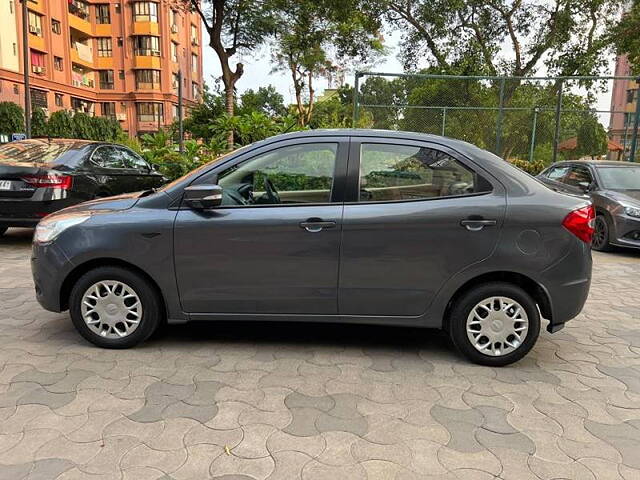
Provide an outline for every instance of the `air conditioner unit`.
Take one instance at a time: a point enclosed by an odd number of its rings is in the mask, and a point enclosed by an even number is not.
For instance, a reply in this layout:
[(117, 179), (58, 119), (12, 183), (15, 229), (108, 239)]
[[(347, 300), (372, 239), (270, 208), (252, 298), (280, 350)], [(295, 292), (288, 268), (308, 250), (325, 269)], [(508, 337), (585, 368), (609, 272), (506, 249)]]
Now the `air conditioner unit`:
[(41, 66), (32, 66), (32, 70), (33, 72), (38, 74), (42, 74), (45, 72), (45, 68)]
[(126, 121), (127, 118), (127, 114), (125, 113), (117, 113), (116, 116), (117, 120), (120, 121)]
[(178, 33), (178, 26), (177, 24), (173, 24), (171, 27), (171, 32), (174, 33)]

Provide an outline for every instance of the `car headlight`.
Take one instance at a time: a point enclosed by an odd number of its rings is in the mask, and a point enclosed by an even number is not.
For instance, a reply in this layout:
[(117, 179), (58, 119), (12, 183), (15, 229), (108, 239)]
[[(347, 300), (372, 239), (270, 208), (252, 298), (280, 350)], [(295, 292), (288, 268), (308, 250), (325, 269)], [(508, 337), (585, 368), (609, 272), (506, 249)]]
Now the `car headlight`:
[(624, 206), (624, 210), (626, 215), (633, 217), (640, 218), (640, 208), (636, 207), (626, 206)]
[(92, 216), (85, 214), (63, 214), (61, 215), (54, 215), (50, 218), (46, 218), (40, 221), (37, 226), (34, 235), (33, 242), (42, 244), (51, 242), (57, 238), (63, 231), (69, 228), (82, 223), (89, 219)]

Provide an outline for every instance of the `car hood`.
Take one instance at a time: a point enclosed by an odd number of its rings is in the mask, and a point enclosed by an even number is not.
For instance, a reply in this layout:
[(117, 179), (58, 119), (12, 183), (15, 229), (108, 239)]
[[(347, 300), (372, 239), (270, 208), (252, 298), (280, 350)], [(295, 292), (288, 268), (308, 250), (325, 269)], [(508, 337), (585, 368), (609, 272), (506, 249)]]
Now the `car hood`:
[(621, 202), (627, 204), (636, 205), (640, 206), (640, 190), (606, 190), (606, 196), (618, 202)]
[(65, 214), (85, 212), (90, 213), (105, 213), (111, 211), (123, 211), (131, 208), (138, 202), (140, 197), (143, 192), (135, 192), (97, 199), (89, 201), (60, 210), (52, 215), (63, 213)]

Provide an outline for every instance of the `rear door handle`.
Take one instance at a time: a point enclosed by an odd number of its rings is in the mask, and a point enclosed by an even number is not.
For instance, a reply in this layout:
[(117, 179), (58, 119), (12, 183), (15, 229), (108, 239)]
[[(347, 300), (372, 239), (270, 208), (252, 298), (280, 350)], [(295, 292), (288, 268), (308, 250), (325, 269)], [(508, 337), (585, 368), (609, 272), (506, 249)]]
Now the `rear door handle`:
[(497, 220), (473, 219), (461, 220), (460, 224), (468, 230), (471, 231), (481, 231), (485, 227), (493, 226), (497, 225)]
[(320, 232), (324, 229), (336, 228), (336, 221), (327, 221), (317, 218), (311, 218), (306, 221), (299, 223), (299, 226), (309, 232), (314, 233)]

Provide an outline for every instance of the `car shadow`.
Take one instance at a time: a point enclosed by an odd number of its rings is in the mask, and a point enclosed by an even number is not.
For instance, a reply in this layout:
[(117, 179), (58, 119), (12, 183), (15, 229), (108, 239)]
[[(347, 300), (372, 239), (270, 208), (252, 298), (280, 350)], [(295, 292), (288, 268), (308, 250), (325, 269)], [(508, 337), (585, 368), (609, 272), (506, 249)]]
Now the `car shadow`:
[(30, 228), (9, 228), (5, 234), (0, 237), (0, 245), (17, 246), (22, 246), (29, 245), (31, 242), (33, 237), (34, 229)]

